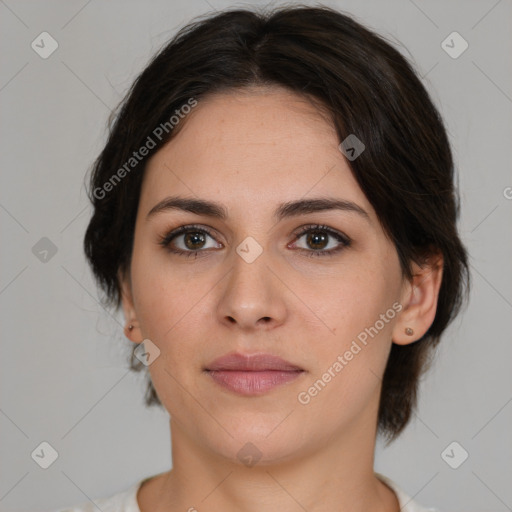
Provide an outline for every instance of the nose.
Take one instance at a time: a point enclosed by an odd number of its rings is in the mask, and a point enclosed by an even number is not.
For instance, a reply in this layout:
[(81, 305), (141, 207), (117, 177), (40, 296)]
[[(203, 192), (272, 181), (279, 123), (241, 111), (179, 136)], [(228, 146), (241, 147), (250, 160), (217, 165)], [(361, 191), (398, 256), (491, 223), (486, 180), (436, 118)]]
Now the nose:
[(236, 327), (245, 331), (256, 330), (270, 330), (282, 324), (285, 320), (287, 313), (285, 298), (286, 287), (282, 284), (284, 280), (277, 277), (278, 272), (269, 263), (265, 251), (254, 261), (249, 263), (237, 254), (234, 255), (234, 263), (232, 268), (223, 284), (218, 304), (217, 312), (220, 322), (231, 328)]

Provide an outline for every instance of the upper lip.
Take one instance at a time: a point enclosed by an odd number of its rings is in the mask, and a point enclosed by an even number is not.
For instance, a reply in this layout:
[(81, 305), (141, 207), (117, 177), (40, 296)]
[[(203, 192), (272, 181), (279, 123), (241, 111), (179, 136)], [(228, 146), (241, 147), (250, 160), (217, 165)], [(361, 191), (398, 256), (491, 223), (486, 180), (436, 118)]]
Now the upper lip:
[(269, 354), (250, 354), (230, 353), (216, 359), (207, 365), (205, 369), (208, 371), (231, 370), (246, 371), (263, 371), (267, 370), (284, 371), (302, 371), (303, 369), (277, 356)]

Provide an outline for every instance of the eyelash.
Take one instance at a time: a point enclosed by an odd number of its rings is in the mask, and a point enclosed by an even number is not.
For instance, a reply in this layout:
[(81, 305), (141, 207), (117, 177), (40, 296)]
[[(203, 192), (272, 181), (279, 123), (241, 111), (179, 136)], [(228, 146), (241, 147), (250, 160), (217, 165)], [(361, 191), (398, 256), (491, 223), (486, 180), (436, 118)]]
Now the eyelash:
[[(297, 241), (306, 233), (318, 231), (326, 233), (340, 242), (340, 245), (334, 249), (326, 250), (316, 250), (298, 249), (299, 251), (308, 253), (308, 257), (315, 257), (332, 256), (351, 245), (352, 240), (348, 237), (324, 225), (314, 224), (301, 227), (298, 233), (294, 234), (295, 238), (292, 243)], [(213, 234), (206, 228), (196, 225), (184, 225), (160, 237), (158, 243), (168, 251), (182, 256), (189, 257), (195, 256), (196, 258), (200, 252), (206, 252), (206, 250), (198, 250), (196, 251), (176, 249), (172, 248), (170, 244), (174, 239), (183, 234), (190, 233), (202, 233), (214, 238)]]

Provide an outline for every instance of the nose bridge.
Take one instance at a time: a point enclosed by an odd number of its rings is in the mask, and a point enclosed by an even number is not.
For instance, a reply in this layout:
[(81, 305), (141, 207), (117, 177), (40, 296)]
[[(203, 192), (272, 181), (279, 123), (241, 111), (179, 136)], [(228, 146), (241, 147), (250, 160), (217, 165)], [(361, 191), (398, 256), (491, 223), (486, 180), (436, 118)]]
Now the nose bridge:
[(283, 320), (285, 309), (278, 281), (268, 267), (273, 265), (269, 260), (269, 251), (267, 251), (251, 237), (247, 237), (233, 252), (232, 268), (224, 287), (222, 295), (219, 301), (218, 312), (221, 321), (236, 322), (241, 327), (255, 327), (260, 323), (279, 323)]

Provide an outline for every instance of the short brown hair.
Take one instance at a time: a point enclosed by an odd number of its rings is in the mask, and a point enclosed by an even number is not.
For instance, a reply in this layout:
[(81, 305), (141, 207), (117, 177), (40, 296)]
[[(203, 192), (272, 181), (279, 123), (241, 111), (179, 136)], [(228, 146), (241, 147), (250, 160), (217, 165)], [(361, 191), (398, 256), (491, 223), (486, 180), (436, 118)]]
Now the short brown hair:
[[(378, 431), (392, 441), (406, 426), (416, 405), (419, 381), (443, 332), (459, 311), (469, 289), (467, 253), (458, 235), (456, 224), (459, 213), (459, 202), (454, 184), (454, 168), (450, 146), (442, 119), (411, 64), (384, 38), (362, 26), (350, 16), (330, 8), (299, 5), (266, 11), (234, 9), (195, 19), (157, 53), (136, 80), (119, 106), (115, 120), (111, 117), (108, 141), (93, 165), (88, 192), (94, 211), (84, 237), (84, 251), (103, 294), (102, 302), (119, 309), (121, 298), (118, 271), (129, 271), (140, 189), (147, 159), (142, 160), (106, 193), (103, 187), (145, 141), (149, 135), (192, 97), (199, 101), (208, 94), (251, 86), (278, 85), (321, 104), (331, 117), (340, 141), (354, 133), (365, 145), (365, 151), (349, 164), (356, 180), (375, 210), (383, 228), (396, 247), (403, 275), (411, 279), (411, 261), (421, 264), (423, 256), (439, 251), (445, 260), (435, 319), (423, 337), (410, 345), (392, 345), (383, 380), (378, 417)], [(148, 376), (147, 405), (161, 403)], [(152, 150), (153, 154), (174, 136), (176, 130), (169, 129)], [(144, 367), (131, 355), (131, 368), (137, 371)]]

